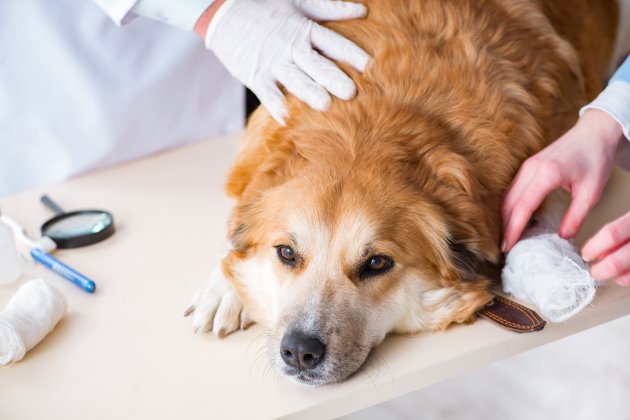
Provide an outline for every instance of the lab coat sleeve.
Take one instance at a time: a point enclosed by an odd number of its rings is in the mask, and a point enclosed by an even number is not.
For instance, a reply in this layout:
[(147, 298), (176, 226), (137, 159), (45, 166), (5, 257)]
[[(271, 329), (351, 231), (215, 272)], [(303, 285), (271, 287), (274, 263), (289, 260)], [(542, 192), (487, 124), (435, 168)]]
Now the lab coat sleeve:
[(129, 22), (131, 20), (136, 16), (132, 11), (132, 9), (139, 0), (95, 0), (95, 1), (115, 23), (119, 26)]
[(138, 0), (132, 10), (135, 14), (162, 22), (185, 30), (193, 31), (196, 23), (205, 10), (213, 4), (215, 0)]
[(594, 101), (584, 107), (580, 111), (581, 116), (587, 109), (598, 109), (607, 113), (618, 122), (621, 126), (626, 139), (630, 140), (630, 57), (628, 57), (613, 76), (607, 86)]
[(108, 0), (95, 0), (98, 5), (104, 10), (117, 25), (122, 25), (128, 22), (138, 15), (162, 22), (182, 29), (192, 31), (198, 19), (205, 10), (213, 4), (215, 0)]

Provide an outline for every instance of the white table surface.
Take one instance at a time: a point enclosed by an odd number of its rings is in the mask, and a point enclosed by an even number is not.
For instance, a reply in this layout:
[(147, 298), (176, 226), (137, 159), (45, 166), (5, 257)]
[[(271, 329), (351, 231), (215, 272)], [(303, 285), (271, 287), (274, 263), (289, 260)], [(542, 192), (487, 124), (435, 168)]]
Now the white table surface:
[[(182, 419), (325, 418), (339, 416), (421, 388), (481, 366), (620, 317), (630, 313), (630, 289), (612, 285), (599, 288), (594, 304), (564, 325), (549, 325), (541, 332), (522, 335), (504, 330), (482, 319), (469, 326), (458, 326), (441, 333), (413, 337), (389, 336), (366, 367), (342, 384), (316, 388), (300, 385), (278, 375), (270, 369), (264, 351), (266, 330), (257, 326), (221, 340), (209, 334), (193, 334), (189, 320), (182, 315), (199, 283), (208, 275), (226, 248), (225, 225), (232, 204), (223, 193), (223, 184), (239, 143), (240, 134), (207, 141), (80, 177), (61, 184), (0, 199), (0, 209), (33, 232), (52, 214), (37, 201), (45, 191), (68, 210), (92, 207), (108, 209), (114, 214), (118, 233), (104, 242), (86, 248), (56, 252), (57, 257), (95, 280), (98, 291), (92, 296), (39, 266), (30, 265), (24, 278), (11, 286), (0, 287), (1, 307), (24, 280), (44, 276), (68, 298), (70, 312), (47, 338), (18, 363), (0, 371), (0, 419)], [(605, 196), (589, 220), (582, 237), (594, 232), (597, 227), (630, 209), (630, 174), (615, 173)]]

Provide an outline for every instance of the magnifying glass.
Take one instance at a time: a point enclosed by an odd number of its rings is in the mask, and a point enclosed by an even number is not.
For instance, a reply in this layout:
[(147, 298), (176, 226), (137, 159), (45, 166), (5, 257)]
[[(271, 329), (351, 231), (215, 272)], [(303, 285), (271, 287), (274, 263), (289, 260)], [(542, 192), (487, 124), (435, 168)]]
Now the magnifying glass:
[(42, 203), (57, 214), (41, 226), (41, 234), (51, 239), (57, 244), (57, 248), (64, 249), (81, 247), (94, 244), (102, 241), (113, 235), (115, 231), (113, 217), (111, 213), (101, 210), (83, 210), (70, 212), (66, 212), (48, 196), (44, 195), (40, 199)]

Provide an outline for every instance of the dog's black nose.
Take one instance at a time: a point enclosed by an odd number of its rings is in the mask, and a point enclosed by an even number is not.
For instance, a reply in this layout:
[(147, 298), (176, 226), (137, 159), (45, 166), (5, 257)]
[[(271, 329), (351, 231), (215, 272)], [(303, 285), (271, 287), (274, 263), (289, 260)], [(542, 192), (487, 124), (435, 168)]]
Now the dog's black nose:
[(281, 356), (285, 363), (302, 371), (311, 369), (318, 365), (324, 359), (325, 345), (316, 337), (307, 335), (299, 331), (289, 331), (283, 335), (280, 348)]

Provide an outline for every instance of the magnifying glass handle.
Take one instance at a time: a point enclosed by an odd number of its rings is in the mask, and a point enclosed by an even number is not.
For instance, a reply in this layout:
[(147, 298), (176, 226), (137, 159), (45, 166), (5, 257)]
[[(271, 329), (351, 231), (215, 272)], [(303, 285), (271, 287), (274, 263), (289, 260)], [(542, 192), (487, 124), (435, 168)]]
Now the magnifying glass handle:
[(43, 195), (40, 199), (40, 200), (44, 205), (50, 209), (57, 215), (63, 214), (66, 212), (48, 196), (47, 195)]

